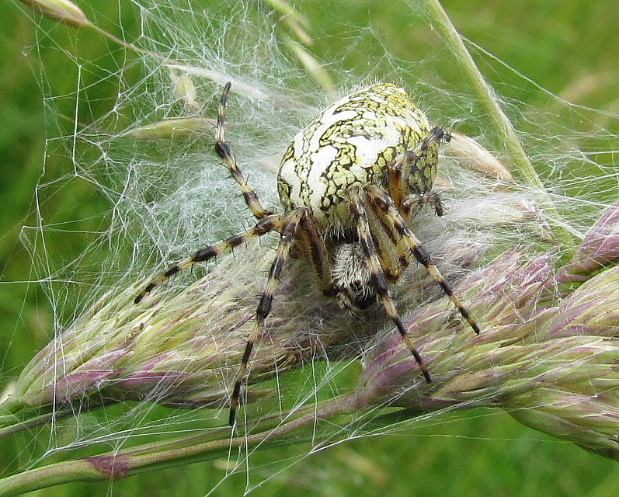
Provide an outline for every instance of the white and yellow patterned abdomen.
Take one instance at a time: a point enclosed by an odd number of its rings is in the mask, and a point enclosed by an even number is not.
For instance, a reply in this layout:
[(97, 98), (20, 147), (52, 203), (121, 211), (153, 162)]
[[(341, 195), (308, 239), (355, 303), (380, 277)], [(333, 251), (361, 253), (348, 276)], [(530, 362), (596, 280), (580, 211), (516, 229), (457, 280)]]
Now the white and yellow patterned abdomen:
[[(411, 100), (404, 90), (392, 84), (378, 84), (347, 96), (327, 109), (296, 135), (283, 157), (278, 176), (278, 188), (281, 201), (287, 212), (298, 207), (308, 207), (318, 223), (325, 227), (336, 229), (350, 226), (352, 221), (348, 204), (347, 190), (354, 185), (364, 186), (370, 183), (386, 186), (388, 166), (400, 155), (415, 148), (429, 133), (429, 124), (425, 115)], [(423, 194), (431, 190), (435, 178), (439, 144), (432, 144), (427, 152), (426, 157), (404, 172), (409, 193)]]

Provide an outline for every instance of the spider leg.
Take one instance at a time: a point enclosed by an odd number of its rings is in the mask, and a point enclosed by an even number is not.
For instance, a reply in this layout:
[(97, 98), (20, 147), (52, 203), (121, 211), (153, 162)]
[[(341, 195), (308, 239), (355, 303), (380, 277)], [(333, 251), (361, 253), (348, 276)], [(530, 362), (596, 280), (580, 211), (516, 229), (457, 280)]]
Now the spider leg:
[(433, 207), (437, 216), (441, 217), (444, 213), (443, 205), (439, 193), (432, 193), (428, 194), (414, 194), (410, 195), (403, 201), (400, 209), (406, 219), (411, 219), (420, 210), (423, 205), (429, 205)]
[(326, 296), (332, 296), (333, 290), (331, 282), (331, 264), (324, 238), (315, 220), (312, 216), (304, 216), (301, 220), (300, 229), (297, 233), (297, 246), (302, 252), (304, 258), (308, 261), (315, 271), (321, 290)]
[(373, 240), (371, 234), (367, 214), (364, 205), (366, 199), (364, 191), (354, 189), (350, 195), (351, 209), (356, 220), (356, 224), (360, 243), (367, 259), (367, 263), (371, 274), (370, 282), (374, 288), (378, 299), (393, 322), (407, 347), (410, 351), (422, 372), (425, 379), (429, 384), (431, 381), (431, 377), (421, 357), (404, 327), (402, 322), (389, 293), (387, 281)]
[(229, 421), (230, 426), (234, 426), (236, 422), (236, 412), (239, 406), (242, 386), (247, 376), (249, 363), (254, 346), (262, 338), (264, 331), (264, 322), (270, 312), (274, 295), (279, 285), (282, 269), (288, 258), (291, 245), (295, 238), (299, 224), (307, 211), (301, 208), (294, 210), (282, 218), (280, 233), (281, 237), (278, 246), (276, 256), (271, 266), (269, 274), (257, 308), (252, 332), (247, 341), (235, 382), (231, 398)]
[[(442, 215), (442, 206), (438, 194), (426, 194), (425, 192), (430, 190), (434, 179), (434, 173), (428, 174), (428, 167), (422, 168), (417, 167), (417, 162), (425, 163), (428, 154), (435, 145), (450, 140), (449, 131), (436, 127), (430, 131), (426, 137), (413, 148), (399, 155), (387, 168), (387, 189), (397, 208), (403, 210), (408, 220), (426, 203), (433, 205), (438, 216)], [(414, 195), (408, 195), (412, 188)], [(411, 175), (414, 181), (408, 181)]]
[(429, 273), (439, 285), (474, 331), (479, 334), (480, 330), (477, 324), (460, 300), (453, 292), (438, 269), (434, 264), (428, 252), (422, 247), (421, 243), (410, 229), (402, 216), (387, 193), (381, 188), (376, 185), (368, 185), (365, 189), (369, 198), (369, 202), (378, 217), (384, 219), (383, 224), (392, 227), (401, 236), (399, 246), (404, 245), (408, 253), (412, 254), (418, 262), (424, 265)]
[(171, 267), (149, 283), (145, 287), (134, 300), (134, 303), (138, 303), (156, 287), (163, 283), (175, 274), (200, 262), (206, 261), (230, 251), (234, 248), (253, 239), (264, 235), (272, 231), (280, 231), (284, 223), (284, 217), (277, 214), (272, 214), (261, 219), (251, 228), (242, 233), (233, 236), (198, 251), (191, 257)]
[(225, 125), (227, 101), (231, 86), (229, 81), (224, 88), (219, 105), (216, 132), (216, 137), (215, 150), (222, 159), (225, 166), (230, 172), (237, 183), (240, 187), (246, 203), (253, 214), (258, 220), (270, 215), (274, 213), (264, 208), (256, 192), (250, 185), (245, 177), (239, 168), (230, 146), (225, 140)]
[(405, 198), (406, 186), (403, 175), (403, 169), (408, 157), (410, 157), (409, 154), (401, 154), (394, 162), (388, 165), (387, 170), (388, 190), (391, 197), (397, 206), (401, 207), (404, 196)]

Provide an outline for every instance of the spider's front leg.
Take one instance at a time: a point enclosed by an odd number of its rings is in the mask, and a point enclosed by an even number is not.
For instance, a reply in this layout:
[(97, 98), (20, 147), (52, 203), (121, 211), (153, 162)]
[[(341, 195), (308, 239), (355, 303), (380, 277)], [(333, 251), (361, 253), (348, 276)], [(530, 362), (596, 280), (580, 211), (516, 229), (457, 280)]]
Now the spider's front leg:
[(351, 209), (355, 218), (359, 240), (366, 258), (366, 264), (370, 271), (370, 283), (375, 291), (377, 298), (381, 303), (390, 319), (392, 320), (407, 347), (410, 351), (422, 372), (426, 381), (430, 383), (431, 379), (430, 375), (421, 356), (417, 350), (405, 329), (398, 312), (394, 304), (389, 292), (387, 280), (371, 234), (365, 206), (367, 202), (365, 191), (357, 188), (351, 190), (350, 197)]
[(229, 417), (230, 426), (236, 425), (236, 413), (240, 403), (242, 385), (247, 378), (250, 359), (254, 347), (262, 337), (264, 332), (264, 323), (270, 312), (274, 295), (279, 285), (282, 270), (289, 256), (291, 245), (295, 239), (300, 222), (306, 215), (308, 211), (304, 208), (299, 208), (282, 217), (279, 231), (281, 235), (277, 250), (276, 256), (271, 266), (269, 274), (256, 311), (253, 329), (246, 343), (240, 366), (236, 378), (231, 398)]
[(480, 329), (476, 322), (446, 281), (441, 273), (432, 260), (429, 254), (423, 247), (393, 203), (391, 199), (382, 188), (376, 185), (368, 185), (365, 192), (369, 197), (369, 204), (383, 225), (389, 227), (392, 233), (397, 234), (399, 238), (397, 244), (402, 255), (406, 258), (412, 256), (425, 267), (432, 277), (439, 285), (443, 291), (449, 298), (476, 334), (480, 334)]

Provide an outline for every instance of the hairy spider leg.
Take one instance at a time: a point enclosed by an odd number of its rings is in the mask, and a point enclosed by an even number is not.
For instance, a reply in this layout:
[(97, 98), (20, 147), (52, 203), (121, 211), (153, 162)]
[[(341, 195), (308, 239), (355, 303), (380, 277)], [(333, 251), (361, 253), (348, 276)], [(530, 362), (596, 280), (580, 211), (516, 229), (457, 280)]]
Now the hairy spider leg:
[(397, 208), (402, 210), (408, 219), (414, 216), (417, 211), (425, 204), (429, 204), (433, 206), (437, 215), (442, 216), (443, 210), (439, 195), (436, 193), (428, 193), (422, 192), (419, 188), (412, 194), (407, 193), (411, 187), (407, 183), (404, 177), (404, 171), (408, 169), (415, 168), (417, 163), (421, 160), (425, 160), (429, 149), (438, 143), (447, 142), (451, 139), (449, 132), (440, 127), (434, 127), (428, 134), (425, 139), (413, 148), (399, 155), (387, 168), (387, 186), (389, 194), (392, 198)]
[(401, 252), (403, 256), (409, 258), (411, 253), (418, 262), (424, 265), (428, 272), (439, 285), (474, 331), (479, 334), (480, 330), (477, 324), (460, 300), (455, 294), (433, 262), (429, 254), (423, 247), (395, 206), (389, 195), (379, 186), (371, 184), (365, 187), (369, 200), (369, 204), (383, 225), (392, 227), (399, 236), (399, 240), (396, 246), (402, 250), (402, 243), (406, 249)]
[(171, 267), (157, 278), (151, 281), (133, 301), (137, 304), (156, 287), (163, 283), (175, 274), (200, 262), (206, 261), (230, 251), (236, 247), (253, 239), (264, 235), (272, 231), (280, 231), (284, 225), (285, 217), (278, 214), (272, 214), (262, 218), (251, 228), (241, 233), (197, 251), (193, 256)]
[(241, 390), (248, 373), (248, 367), (252, 352), (256, 343), (262, 338), (264, 331), (264, 323), (271, 310), (274, 294), (279, 286), (282, 269), (288, 259), (291, 245), (294, 241), (297, 230), (301, 220), (307, 213), (307, 208), (299, 208), (292, 211), (283, 218), (280, 233), (280, 238), (275, 258), (271, 266), (269, 274), (257, 308), (252, 332), (247, 341), (232, 393), (229, 415), (229, 426), (234, 426), (236, 422), (236, 412), (240, 404)]
[(270, 215), (274, 212), (264, 208), (256, 192), (250, 185), (238, 166), (235, 158), (230, 146), (225, 140), (225, 123), (226, 117), (227, 101), (231, 86), (229, 81), (224, 88), (219, 105), (216, 132), (216, 137), (215, 149), (217, 153), (222, 159), (225, 166), (230, 172), (234, 179), (239, 185), (246, 203), (253, 214), (258, 220)]
[(430, 384), (431, 380), (430, 375), (419, 353), (405, 329), (391, 297), (389, 293), (388, 284), (372, 238), (366, 211), (364, 205), (367, 201), (364, 191), (357, 188), (353, 188), (350, 193), (351, 210), (355, 218), (359, 241), (362, 247), (367, 260), (367, 264), (371, 274), (371, 278), (370, 282), (374, 289), (379, 300), (389, 317), (395, 325), (403, 340), (419, 367), (426, 381)]
[(296, 240), (296, 247), (300, 251), (303, 258), (308, 261), (314, 270), (322, 292), (325, 294), (329, 294), (333, 292), (333, 286), (331, 280), (331, 265), (324, 237), (316, 223), (315, 218), (309, 213), (301, 219), (300, 229), (297, 231)]

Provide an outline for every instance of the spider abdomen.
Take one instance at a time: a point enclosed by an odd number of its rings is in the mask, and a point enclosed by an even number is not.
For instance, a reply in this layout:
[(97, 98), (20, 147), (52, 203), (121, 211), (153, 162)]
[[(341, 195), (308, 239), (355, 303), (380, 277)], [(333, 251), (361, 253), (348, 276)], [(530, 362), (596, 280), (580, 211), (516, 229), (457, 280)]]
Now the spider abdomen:
[[(371, 183), (386, 187), (388, 167), (400, 156), (415, 149), (429, 134), (430, 127), (426, 116), (411, 100), (404, 90), (392, 84), (378, 84), (348, 95), (327, 109), (296, 135), (283, 157), (278, 176), (278, 188), (281, 201), (287, 212), (299, 207), (307, 207), (320, 225), (330, 230), (344, 229), (354, 224), (348, 202), (348, 191), (354, 186), (363, 187)], [(424, 158), (403, 172), (408, 191), (402, 194), (422, 194), (431, 190), (435, 178), (438, 153), (438, 142), (429, 145)]]

